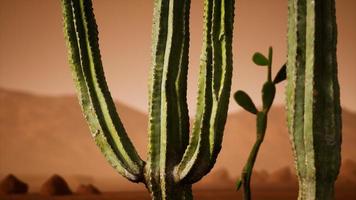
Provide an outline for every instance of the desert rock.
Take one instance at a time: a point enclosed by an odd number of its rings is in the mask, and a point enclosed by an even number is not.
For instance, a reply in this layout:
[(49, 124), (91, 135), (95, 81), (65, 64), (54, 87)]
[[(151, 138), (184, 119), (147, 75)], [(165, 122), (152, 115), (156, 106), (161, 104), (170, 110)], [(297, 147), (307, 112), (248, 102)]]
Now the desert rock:
[(68, 195), (72, 194), (72, 192), (69, 187), (67, 183), (63, 178), (58, 175), (53, 175), (52, 177), (45, 182), (42, 186), (40, 190), (40, 194), (45, 195), (53, 196), (58, 195)]
[(7, 176), (0, 182), (0, 194), (23, 194), (27, 193), (28, 189), (28, 185), (13, 175), (11, 174)]

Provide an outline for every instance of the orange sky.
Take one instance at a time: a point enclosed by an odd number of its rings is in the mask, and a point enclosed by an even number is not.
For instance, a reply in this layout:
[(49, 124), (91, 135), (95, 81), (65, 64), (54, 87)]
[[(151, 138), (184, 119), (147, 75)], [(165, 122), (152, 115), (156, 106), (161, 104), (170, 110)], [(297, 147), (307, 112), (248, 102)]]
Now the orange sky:
[[(0, 0), (0, 87), (29, 91), (37, 93), (55, 95), (75, 93), (67, 61), (65, 45), (63, 36), (60, 5), (59, 0)], [(108, 83), (114, 98), (143, 111), (147, 111), (147, 82), (150, 63), (150, 50), (152, 7), (152, 1), (146, 0), (108, 0), (102, 1), (94, 0), (94, 6), (100, 33), (100, 43), (102, 56)], [(233, 90), (243, 89), (250, 93), (256, 103), (260, 104), (260, 87), (265, 79), (265, 70), (252, 64), (251, 55), (256, 51), (266, 52), (269, 45), (273, 45), (275, 54), (274, 58), (275, 72), (284, 61), (286, 56), (287, 5), (286, 0), (236, 0), (236, 11), (234, 41), (234, 65)], [(337, 0), (337, 18), (339, 27), (338, 60), (342, 102), (343, 106), (356, 112), (356, 106), (352, 103), (356, 102), (356, 66), (355, 62), (356, 42), (356, 27), (354, 23), (356, 19), (356, 0)], [(191, 43), (188, 99), (191, 111), (195, 109), (195, 104), (198, 64), (202, 34), (202, 0), (192, 0), (191, 19)], [(284, 86), (280, 85), (276, 99), (277, 103), (282, 103), (284, 97), (283, 92)], [(229, 109), (236, 110), (237, 106), (233, 103)]]

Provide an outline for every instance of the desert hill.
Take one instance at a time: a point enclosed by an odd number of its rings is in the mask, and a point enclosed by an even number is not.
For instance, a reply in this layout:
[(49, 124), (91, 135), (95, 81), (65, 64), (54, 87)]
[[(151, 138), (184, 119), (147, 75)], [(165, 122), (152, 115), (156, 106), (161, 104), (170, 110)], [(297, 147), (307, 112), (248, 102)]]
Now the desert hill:
[[(91, 183), (96, 179), (100, 179), (104, 183), (108, 182), (108, 179), (118, 180), (118, 183), (122, 182), (126, 184), (126, 181), (110, 167), (90, 136), (88, 128), (82, 114), (77, 100), (75, 96), (52, 97), (47, 97), (12, 91), (0, 90), (0, 173), (3, 176), (11, 172), (22, 177), (27, 181), (34, 182), (35, 189), (39, 188), (40, 184), (50, 176), (55, 173), (63, 175), (67, 179), (71, 179), (70, 183)], [(122, 104), (116, 104), (122, 114), (122, 120), (126, 127), (134, 143), (141, 155), (145, 155), (144, 153), (147, 142), (146, 119), (145, 115)], [(121, 184), (114, 184), (117, 188)]]
[[(72, 96), (50, 97), (0, 89), (0, 178), (12, 172), (31, 184), (30, 190), (36, 190), (44, 180), (53, 174), (60, 174), (66, 178), (71, 185), (88, 184), (94, 183), (101, 189), (110, 190), (124, 187), (126, 189), (145, 189), (140, 185), (130, 184), (113, 170), (106, 161), (92, 140), (87, 126), (81, 113), (76, 97)], [(211, 176), (203, 179), (207, 182), (232, 182), (235, 180), (229, 177), (238, 177), (255, 138), (255, 125), (254, 116), (244, 111), (229, 114), (223, 144), (223, 148)], [(289, 142), (285, 120), (284, 107), (276, 107), (271, 110), (266, 136), (256, 163), (256, 170), (265, 170), (269, 173), (287, 166), (292, 170), (293, 164), (292, 153)], [(119, 114), (129, 135), (142, 157), (146, 159), (147, 133), (147, 115), (120, 103), (116, 103)], [(356, 143), (356, 114), (343, 110), (343, 147), (342, 151), (343, 159), (356, 161), (356, 153), (355, 149)]]

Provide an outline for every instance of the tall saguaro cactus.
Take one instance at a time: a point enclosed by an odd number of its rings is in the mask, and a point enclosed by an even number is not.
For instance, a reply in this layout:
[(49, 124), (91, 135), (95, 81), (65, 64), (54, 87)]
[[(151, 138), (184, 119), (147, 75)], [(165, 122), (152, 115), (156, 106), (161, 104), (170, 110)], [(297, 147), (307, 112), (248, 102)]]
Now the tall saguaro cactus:
[(234, 0), (204, 0), (204, 35), (200, 67), (198, 103), (196, 115), (191, 135), (189, 138), (189, 118), (186, 97), (189, 39), (189, 22), (190, 0), (154, 0), (154, 6), (152, 64), (149, 92), (149, 150), (147, 164), (140, 158), (130, 140), (116, 111), (105, 80), (98, 43), (98, 32), (93, 12), (91, 0), (61, 0), (63, 11), (66, 37), (70, 53), (69, 57), (73, 76), (82, 110), (89, 125), (93, 137), (106, 158), (119, 173), (131, 181), (144, 183), (150, 192), (153, 199), (192, 199), (191, 185), (200, 179), (210, 171), (214, 164), (221, 147), (222, 138), (227, 115), (231, 83), (232, 69), (232, 38), (234, 11)]
[(287, 97), (288, 125), (293, 146), (298, 177), (299, 179), (299, 199), (304, 200), (321, 199), (325, 200), (330, 199), (334, 199), (334, 183), (338, 175), (340, 164), (341, 132), (341, 112), (339, 96), (339, 88), (337, 76), (336, 48), (337, 36), (337, 30), (335, 12), (335, 0), (289, 0), (288, 45), (287, 79), (288, 81), (286, 91)]

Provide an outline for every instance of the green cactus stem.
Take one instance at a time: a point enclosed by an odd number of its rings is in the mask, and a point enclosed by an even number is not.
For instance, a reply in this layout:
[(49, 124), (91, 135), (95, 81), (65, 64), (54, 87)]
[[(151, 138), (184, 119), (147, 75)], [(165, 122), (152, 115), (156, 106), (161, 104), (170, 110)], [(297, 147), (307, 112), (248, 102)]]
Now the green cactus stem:
[(189, 22), (190, 0), (155, 0), (152, 39), (152, 64), (149, 87), (149, 147), (147, 164), (141, 159), (131, 142), (117, 113), (105, 79), (98, 42), (98, 32), (93, 11), (91, 0), (61, 0), (64, 19), (65, 31), (72, 73), (81, 107), (90, 128), (93, 138), (107, 159), (116, 170), (130, 181), (144, 183), (154, 200), (173, 200), (192, 199), (191, 185), (198, 181), (212, 169), (220, 150), (227, 113), (230, 92), (232, 71), (232, 39), (234, 11), (234, 0), (204, 0), (204, 36), (200, 66), (198, 103), (197, 110), (192, 132), (189, 135), (189, 123), (188, 108), (186, 98), (188, 63), (189, 39)]
[(243, 200), (251, 200), (251, 190), (250, 185), (253, 169), (260, 147), (263, 142), (265, 135), (267, 127), (267, 120), (268, 114), (274, 100), (276, 90), (275, 85), (285, 80), (286, 76), (286, 67), (287, 66), (283, 65), (272, 82), (272, 63), (273, 51), (271, 47), (269, 49), (268, 59), (262, 54), (258, 52), (254, 54), (252, 59), (255, 64), (261, 66), (267, 67), (267, 79), (262, 88), (262, 101), (263, 103), (262, 110), (259, 111), (256, 107), (249, 95), (243, 91), (239, 90), (234, 94), (234, 98), (239, 105), (247, 111), (255, 115), (256, 115), (256, 140), (249, 155), (248, 159), (244, 167), (240, 178), (238, 179), (236, 185), (238, 191), (242, 185), (243, 189)]
[(335, 11), (335, 0), (289, 0), (288, 39), (287, 84), (286, 91), (287, 113), (289, 131), (294, 153), (297, 172), (299, 183), (299, 200), (303, 200), (324, 199), (322, 200), (334, 199), (334, 183), (338, 175), (341, 157), (340, 155), (341, 143), (341, 114), (339, 88), (337, 76), (336, 46), (337, 38), (337, 29)]

